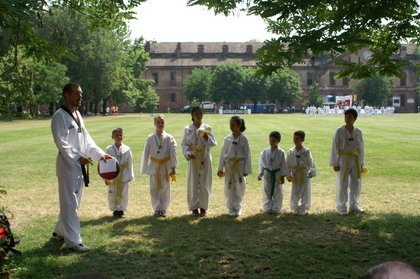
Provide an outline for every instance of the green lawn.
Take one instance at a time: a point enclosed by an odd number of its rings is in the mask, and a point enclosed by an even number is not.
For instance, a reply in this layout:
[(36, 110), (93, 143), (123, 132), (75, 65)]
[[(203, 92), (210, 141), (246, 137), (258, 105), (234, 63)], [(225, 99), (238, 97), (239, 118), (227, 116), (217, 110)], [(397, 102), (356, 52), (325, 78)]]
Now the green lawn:
[[(122, 116), (85, 118), (86, 125), (98, 145), (104, 148), (111, 143), (111, 130), (119, 126), (125, 129), (125, 141), (133, 150), (136, 180), (130, 184), (130, 209), (125, 219), (113, 220), (107, 208), (106, 188), (98, 175), (91, 175), (91, 186), (85, 189), (80, 214), (83, 240), (92, 250), (85, 254), (68, 253), (61, 241), (50, 238), (58, 213), (58, 199), (55, 166), (56, 149), (50, 131), (50, 120), (19, 120), (0, 123), (0, 184), (8, 193), (0, 202), (13, 215), (11, 222), (15, 235), (22, 240), (18, 248), (24, 254), (9, 263), (13, 278), (61, 278), (75, 273), (96, 271), (119, 278), (356, 278), (370, 267), (385, 260), (399, 259), (420, 267), (420, 114), (399, 114), (391, 116), (360, 116), (355, 125), (363, 130), (365, 142), (365, 158), (370, 173), (363, 177), (362, 206), (367, 212), (361, 216), (338, 216), (335, 211), (335, 176), (328, 163), (331, 140), (335, 129), (344, 123), (342, 116), (312, 117), (301, 114), (245, 115), (247, 129), (245, 133), (249, 140), (252, 153), (253, 173), (248, 177), (242, 217), (233, 219), (226, 215), (222, 181), (215, 175), (219, 153), (223, 139), (229, 132), (229, 115), (204, 115), (204, 122), (210, 124), (219, 144), (213, 151), (213, 193), (208, 218), (196, 220), (189, 215), (186, 200), (186, 163), (178, 147), (177, 181), (172, 190), (172, 200), (168, 219), (156, 219), (152, 217), (147, 176), (139, 174), (139, 163), (146, 136), (154, 130), (152, 116), (144, 114)], [(282, 133), (281, 147), (286, 151), (292, 146), (293, 132), (299, 129), (306, 131), (305, 145), (311, 149), (317, 168), (317, 176), (312, 181), (312, 208), (309, 216), (297, 217), (289, 214), (290, 183), (286, 183), (284, 188), (283, 215), (269, 216), (260, 213), (262, 185), (257, 179), (257, 168), (260, 151), (268, 146), (268, 135), (273, 129)], [(166, 114), (166, 131), (174, 135), (180, 145), (184, 127), (191, 121), (190, 114)]]

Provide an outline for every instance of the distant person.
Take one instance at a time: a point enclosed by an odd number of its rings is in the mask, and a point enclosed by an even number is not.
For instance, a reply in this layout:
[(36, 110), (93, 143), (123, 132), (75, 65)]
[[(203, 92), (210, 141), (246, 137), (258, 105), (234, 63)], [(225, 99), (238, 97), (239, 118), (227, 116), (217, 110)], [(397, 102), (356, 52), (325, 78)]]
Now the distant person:
[(300, 130), (294, 132), (293, 141), (295, 145), (287, 152), (286, 159), (287, 165), (290, 172), (287, 178), (288, 181), (292, 182), (291, 196), (290, 207), (294, 215), (306, 215), (310, 209), (311, 205), (311, 183), (310, 179), (316, 175), (316, 170), (313, 158), (309, 149), (302, 145), (305, 140), (305, 132)]
[(191, 114), (192, 118), (192, 123), (184, 128), (184, 134), (181, 145), (184, 156), (188, 162), (188, 183), (188, 206), (193, 215), (197, 217), (205, 217), (208, 209), (212, 187), (212, 159), (210, 151), (211, 148), (217, 145), (216, 139), (212, 133), (210, 126), (202, 122), (203, 112), (201, 108), (197, 106), (192, 108)]
[(281, 212), (283, 199), (283, 190), (284, 178), (288, 173), (284, 151), (279, 146), (281, 139), (281, 135), (279, 131), (274, 131), (269, 134), (269, 147), (263, 150), (259, 162), (259, 171), (258, 180), (264, 178), (263, 182), (263, 196), (262, 200), (264, 212), (268, 214), (277, 214)]
[(377, 265), (369, 269), (364, 275), (359, 278), (361, 279), (420, 279), (420, 271), (416, 268), (406, 263), (399, 261), (389, 261)]
[(125, 213), (128, 209), (128, 183), (134, 179), (133, 160), (132, 154), (131, 150), (129, 146), (123, 143), (124, 137), (124, 133), (122, 128), (117, 128), (112, 131), (112, 138), (115, 143), (107, 147), (106, 152), (117, 159), (119, 164), (119, 172), (117, 177), (112, 180), (106, 180), (107, 185), (109, 185), (108, 194), (108, 202), (109, 208), (113, 213), (113, 217), (119, 218), (123, 218), (125, 215)]
[(246, 182), (245, 177), (251, 173), (251, 155), (248, 140), (243, 134), (246, 128), (245, 126), (245, 122), (240, 116), (232, 116), (230, 120), (230, 129), (232, 133), (225, 137), (223, 145), (220, 154), (217, 176), (221, 177), (225, 176), (225, 185), (224, 189), (227, 209), (230, 216), (237, 216), (241, 215), (242, 209), (242, 203), (245, 192), (245, 188)]
[(53, 232), (53, 236), (57, 238), (63, 239), (67, 247), (73, 251), (86, 252), (90, 249), (82, 243), (82, 239), (80, 235), (80, 224), (77, 213), (80, 205), (83, 189), (83, 183), (88, 187), (89, 180), (87, 167), (95, 160), (106, 160), (108, 157), (103, 150), (98, 147), (93, 140), (86, 129), (83, 119), (77, 108), (81, 105), (82, 97), (82, 90), (79, 84), (75, 83), (67, 83), (62, 90), (64, 102), (60, 109), (57, 110), (52, 117), (51, 128), (54, 141), (59, 151), (56, 160), (56, 174), (58, 179), (58, 183), (60, 211), (58, 222)]
[[(360, 129), (354, 127), (354, 123), (356, 120), (358, 115), (355, 109), (350, 108), (344, 112), (345, 125), (337, 129), (333, 138), (330, 159), (330, 165), (336, 173), (336, 204), (339, 215), (346, 215), (348, 212), (353, 213), (362, 213), (364, 212), (360, 205), (361, 183), (361, 175), (364, 164), (364, 143), (362, 133)], [(347, 202), (349, 202), (349, 208), (347, 208)]]
[(159, 217), (166, 217), (171, 197), (171, 180), (175, 180), (176, 170), (177, 165), (176, 148), (177, 144), (173, 136), (164, 131), (165, 123), (165, 119), (163, 115), (155, 115), (154, 120), (155, 132), (148, 136), (144, 149), (141, 164), (141, 172), (150, 175), (150, 179), (149, 182), (152, 207), (154, 211), (154, 216)]

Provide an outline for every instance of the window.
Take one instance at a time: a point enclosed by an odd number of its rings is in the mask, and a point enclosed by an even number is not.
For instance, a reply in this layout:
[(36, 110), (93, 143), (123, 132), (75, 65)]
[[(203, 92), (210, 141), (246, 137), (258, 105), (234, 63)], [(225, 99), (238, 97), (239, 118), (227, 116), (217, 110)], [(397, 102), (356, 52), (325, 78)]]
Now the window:
[(176, 93), (171, 93), (170, 98), (171, 102), (176, 102)]
[(153, 72), (152, 74), (152, 78), (154, 81), (156, 86), (159, 82), (158, 77), (158, 73), (157, 72)]
[(337, 84), (336, 83), (334, 77), (335, 73), (334, 72), (330, 72), (329, 78), (330, 84), (331, 85), (333, 86)]
[(344, 79), (343, 77), (343, 86), (348, 86), (349, 84), (349, 79), (345, 77)]
[(401, 78), (400, 81), (400, 86), (406, 86), (406, 76), (405, 76)]
[(176, 73), (175, 71), (171, 71), (170, 74), (170, 83), (171, 85), (175, 85), (176, 83)]
[(307, 72), (307, 84), (308, 86), (312, 85), (314, 81), (313, 78), (313, 73), (309, 72)]
[(400, 98), (401, 102), (400, 100), (400, 106), (403, 107), (406, 105), (406, 95), (401, 95)]

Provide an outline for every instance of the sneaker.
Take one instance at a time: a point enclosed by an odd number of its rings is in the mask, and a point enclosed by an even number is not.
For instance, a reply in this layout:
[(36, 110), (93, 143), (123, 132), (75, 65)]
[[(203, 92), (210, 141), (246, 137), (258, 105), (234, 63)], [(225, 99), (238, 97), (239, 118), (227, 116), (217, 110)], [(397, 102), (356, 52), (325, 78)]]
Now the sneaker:
[(305, 209), (303, 209), (299, 211), (299, 215), (308, 215), (308, 211)]
[(201, 208), (200, 209), (200, 217), (206, 217), (206, 213), (207, 214), (205, 209)]
[(293, 211), (293, 215), (295, 215), (295, 216), (299, 215), (299, 209), (294, 209)]
[(116, 218), (120, 218), (120, 216), (119, 211), (113, 211), (113, 217)]
[(338, 213), (340, 216), (344, 216), (347, 215), (347, 211), (339, 211)]
[(193, 216), (196, 217), (200, 217), (200, 213), (199, 213), (198, 209), (194, 209), (192, 212)]
[(61, 235), (55, 232), (53, 232), (52, 235), (52, 237), (60, 240), (64, 240), (64, 236)]
[(241, 210), (237, 210), (236, 212), (235, 210), (235, 216), (240, 216), (242, 214)]
[(236, 216), (236, 211), (233, 210), (229, 210), (228, 214), (230, 215), (228, 216)]
[(161, 210), (160, 213), (160, 217), (167, 217), (167, 211), (165, 210)]
[(351, 214), (363, 214), (364, 212), (365, 211), (361, 208), (353, 208), (355, 209), (350, 209), (349, 212)]
[(156, 212), (155, 210), (154, 216), (156, 217), (160, 217), (161, 215), (161, 210), (157, 210)]
[(89, 248), (85, 245), (81, 243), (80, 244), (67, 248), (71, 251), (76, 252), (88, 252), (89, 250)]
[(125, 218), (125, 214), (124, 211), (120, 210), (119, 212), (118, 210), (119, 218)]

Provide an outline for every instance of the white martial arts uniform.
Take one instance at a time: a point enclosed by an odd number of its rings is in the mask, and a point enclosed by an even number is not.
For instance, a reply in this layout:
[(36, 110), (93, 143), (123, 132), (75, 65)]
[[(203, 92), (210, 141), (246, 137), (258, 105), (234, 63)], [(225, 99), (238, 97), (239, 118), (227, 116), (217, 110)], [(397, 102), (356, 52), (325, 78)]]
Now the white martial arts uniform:
[[(354, 127), (351, 135), (347, 130), (344, 124), (343, 126), (337, 129), (333, 139), (330, 157), (330, 166), (340, 166), (340, 171), (336, 172), (336, 203), (339, 214), (347, 214), (347, 201), (349, 201), (349, 211), (356, 211), (361, 210), (360, 205), (361, 181), (361, 169), (364, 165), (364, 143), (361, 130)], [(348, 194), (348, 187), (350, 191)]]
[(194, 124), (191, 124), (185, 127), (184, 134), (181, 145), (183, 153), (186, 159), (191, 154), (195, 155), (195, 159), (190, 159), (188, 162), (188, 193), (187, 198), (189, 210), (192, 211), (196, 209), (201, 208), (207, 211), (208, 209), (212, 186), (212, 167), (211, 163), (212, 159), (210, 149), (211, 148), (217, 145), (216, 139), (212, 133), (209, 125), (203, 123), (199, 128), (207, 131), (208, 139), (207, 141), (201, 136), (200, 132)]
[(83, 178), (81, 166), (79, 160), (80, 156), (86, 156), (98, 161), (105, 152), (97, 146), (85, 128), (83, 120), (79, 112), (76, 112), (80, 121), (80, 127), (67, 111), (60, 108), (54, 114), (52, 118), (51, 127), (52, 132), (55, 143), (59, 151), (56, 161), (56, 174), (58, 178), (58, 183), (60, 210), (59, 219), (54, 232), (64, 237), (65, 243), (68, 247), (72, 247), (82, 243), (80, 232), (80, 223), (77, 214), (81, 200), (83, 188)]
[(263, 210), (266, 212), (278, 213), (281, 211), (283, 198), (283, 185), (280, 181), (280, 177), (288, 174), (284, 151), (280, 147), (272, 151), (271, 147), (263, 150), (261, 153), (259, 164), (259, 175), (263, 176), (264, 185), (262, 202), (263, 204)]
[(119, 148), (114, 144), (107, 147), (106, 152), (118, 160), (120, 169), (119, 175), (113, 180), (111, 185), (109, 185), (108, 194), (108, 199), (109, 209), (112, 211), (128, 211), (128, 183), (134, 179), (134, 173), (133, 166), (132, 153), (130, 147), (124, 144), (122, 144)]
[(230, 215), (241, 215), (242, 201), (244, 196), (246, 180), (245, 179), (244, 174), (251, 174), (251, 157), (249, 145), (247, 138), (241, 133), (235, 140), (232, 134), (231, 134), (224, 138), (224, 142), (220, 154), (218, 167), (218, 171), (223, 171), (223, 167), (225, 170), (225, 186), (224, 190), (226, 201), (226, 205)]
[(163, 131), (162, 139), (160, 139), (156, 133), (150, 134), (147, 138), (143, 153), (141, 164), (141, 172), (150, 175), (150, 190), (152, 207), (155, 212), (161, 211), (166, 211), (170, 203), (170, 195), (171, 179), (169, 175), (174, 167), (175, 169), (177, 165), (176, 150), (176, 142), (173, 136)]
[(290, 207), (294, 214), (304, 214), (310, 209), (311, 205), (311, 183), (310, 178), (316, 176), (316, 170), (314, 161), (311, 153), (309, 149), (303, 146), (299, 151), (294, 146), (289, 150), (286, 156), (286, 161), (289, 172), (288, 176), (293, 177), (292, 184)]

